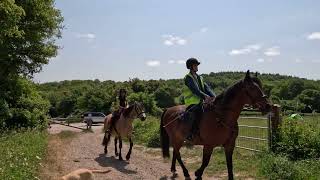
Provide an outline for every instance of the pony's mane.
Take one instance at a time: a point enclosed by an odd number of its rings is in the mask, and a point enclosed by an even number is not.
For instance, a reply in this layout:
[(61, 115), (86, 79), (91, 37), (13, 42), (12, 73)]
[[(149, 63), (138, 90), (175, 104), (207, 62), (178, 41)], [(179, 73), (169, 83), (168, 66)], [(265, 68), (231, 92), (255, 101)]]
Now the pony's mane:
[(230, 86), (216, 97), (215, 101), (213, 102), (216, 106), (217, 104), (219, 105), (226, 104), (235, 97), (235, 96), (239, 90), (242, 86), (243, 80), (239, 80), (241, 81), (236, 82), (234, 85)]
[(133, 109), (133, 107), (136, 105), (134, 104), (131, 105), (127, 108), (124, 110), (123, 115), (126, 117), (130, 114)]
[[(240, 87), (241, 89), (243, 84), (244, 79), (240, 80), (233, 85), (228, 87), (228, 88), (218, 95), (213, 103), (216, 105), (228, 104), (235, 96), (239, 91)], [(262, 89), (262, 82), (256, 77), (251, 77), (252, 82), (255, 83)]]

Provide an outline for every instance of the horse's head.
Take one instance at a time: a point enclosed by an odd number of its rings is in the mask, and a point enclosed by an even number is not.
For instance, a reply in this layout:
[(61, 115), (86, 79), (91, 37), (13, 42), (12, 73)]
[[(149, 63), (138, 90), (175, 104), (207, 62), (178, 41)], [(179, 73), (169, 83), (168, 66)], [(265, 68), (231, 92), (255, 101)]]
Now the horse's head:
[(134, 111), (135, 114), (136, 112), (136, 116), (138, 119), (139, 117), (141, 121), (144, 121), (146, 118), (146, 114), (144, 110), (144, 105), (143, 107), (142, 103), (136, 102), (135, 101), (133, 105)]
[(271, 110), (271, 106), (269, 101), (267, 98), (267, 97), (262, 90), (262, 84), (260, 80), (256, 77), (252, 78), (250, 75), (250, 74), (249, 70), (248, 70), (245, 77), (243, 81), (245, 94), (247, 98), (245, 103), (251, 105), (258, 108), (262, 113), (266, 113), (270, 111)]

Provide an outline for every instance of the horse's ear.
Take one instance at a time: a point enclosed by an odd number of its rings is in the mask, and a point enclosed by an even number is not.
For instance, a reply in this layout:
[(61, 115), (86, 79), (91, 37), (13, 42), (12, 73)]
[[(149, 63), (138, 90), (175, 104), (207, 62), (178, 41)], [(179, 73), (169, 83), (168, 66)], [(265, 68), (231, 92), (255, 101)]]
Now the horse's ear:
[(246, 72), (245, 81), (247, 81), (251, 80), (250, 72), (249, 70)]

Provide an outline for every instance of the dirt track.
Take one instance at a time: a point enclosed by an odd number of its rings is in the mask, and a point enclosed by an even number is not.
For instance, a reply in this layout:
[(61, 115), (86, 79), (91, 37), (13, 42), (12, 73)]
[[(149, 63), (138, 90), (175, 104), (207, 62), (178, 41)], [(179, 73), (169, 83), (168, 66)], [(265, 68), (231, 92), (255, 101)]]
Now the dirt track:
[[(52, 128), (48, 130), (52, 134), (56, 134), (64, 130), (74, 131), (76, 135), (71, 138), (67, 138), (66, 140), (62, 140), (53, 135), (52, 136), (49, 141), (47, 158), (44, 163), (41, 173), (41, 179), (56, 179), (76, 169), (81, 168), (95, 169), (104, 170), (111, 169), (111, 172), (107, 174), (95, 174), (96, 179), (101, 180), (109, 179), (116, 180), (146, 179), (150, 180), (157, 179), (184, 179), (183, 174), (178, 164), (177, 165), (177, 169), (178, 177), (172, 177), (172, 173), (170, 171), (170, 162), (162, 159), (159, 155), (159, 149), (153, 149), (154, 153), (151, 152), (144, 147), (135, 145), (131, 157), (130, 161), (119, 161), (114, 155), (114, 146), (112, 140), (108, 148), (109, 152), (106, 156), (103, 152), (103, 147), (101, 143), (103, 137), (102, 126), (93, 126), (93, 132), (82, 132), (81, 130), (59, 125), (52, 125)], [(124, 142), (124, 147), (122, 153), (124, 159), (129, 147)], [(83, 124), (75, 124), (79, 127), (84, 127)], [(207, 178), (203, 179), (218, 179), (213, 177)], [(192, 177), (194, 172), (189, 172)]]

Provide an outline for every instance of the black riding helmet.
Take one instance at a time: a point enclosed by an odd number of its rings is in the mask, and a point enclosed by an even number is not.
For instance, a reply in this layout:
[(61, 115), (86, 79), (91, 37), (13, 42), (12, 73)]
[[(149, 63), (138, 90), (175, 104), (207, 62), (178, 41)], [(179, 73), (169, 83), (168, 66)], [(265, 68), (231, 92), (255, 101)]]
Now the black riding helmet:
[(190, 58), (186, 61), (186, 65), (187, 69), (190, 69), (193, 64), (195, 64), (199, 65), (201, 63), (195, 58)]
[(122, 88), (121, 88), (119, 92), (119, 96), (122, 92), (123, 93), (126, 95), (127, 93), (126, 89)]

